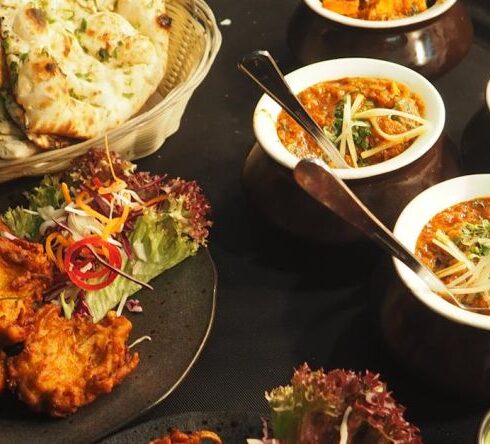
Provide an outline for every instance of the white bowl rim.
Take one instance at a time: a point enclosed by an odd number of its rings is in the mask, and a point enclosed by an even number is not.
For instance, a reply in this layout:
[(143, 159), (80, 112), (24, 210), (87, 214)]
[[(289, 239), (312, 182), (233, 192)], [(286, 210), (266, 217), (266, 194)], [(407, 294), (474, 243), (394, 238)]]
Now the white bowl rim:
[(372, 29), (390, 29), (413, 25), (419, 23), (433, 19), (441, 15), (451, 8), (455, 4), (457, 0), (446, 0), (441, 3), (435, 4), (423, 12), (410, 17), (382, 21), (380, 20), (367, 20), (349, 17), (324, 8), (320, 0), (304, 0), (308, 7), (318, 14), (337, 23), (353, 27)]
[[(324, 81), (334, 80), (344, 77), (368, 77), (389, 78), (405, 84), (407, 83), (399, 77), (405, 76), (418, 84), (427, 93), (422, 97), (428, 110), (429, 101), (432, 105), (435, 117), (431, 122), (431, 128), (414, 142), (409, 148), (399, 155), (388, 160), (377, 164), (359, 168), (334, 169), (338, 176), (343, 179), (362, 179), (396, 171), (412, 163), (421, 157), (435, 145), (443, 130), (445, 122), (445, 108), (444, 103), (438, 91), (425, 77), (411, 69), (395, 63), (373, 58), (340, 58), (318, 62), (298, 69), (286, 75), (286, 79), (295, 94), (319, 82), (309, 80), (312, 73), (325, 72)], [(275, 127), (278, 115), (281, 109), (279, 105), (267, 95), (263, 94), (256, 106), (253, 117), (253, 124), (255, 135), (260, 146), (275, 160), (280, 164), (292, 170), (300, 159), (287, 150), (278, 138)], [(348, 74), (332, 76), (327, 75), (334, 66), (348, 68)], [(364, 75), (358, 73), (363, 70), (369, 70), (373, 68), (387, 71), (385, 75)], [(351, 72), (350, 65), (354, 65), (358, 72)]]
[[(395, 236), (413, 252), (414, 248), (407, 237), (406, 227), (409, 223), (413, 231), (417, 228), (417, 238), (425, 224), (434, 216), (442, 210), (458, 203), (479, 198), (490, 197), (490, 191), (485, 192), (486, 189), (490, 189), (490, 174), (472, 174), (458, 177), (441, 182), (423, 191), (410, 201), (401, 213), (396, 223), (393, 231)], [(461, 309), (430, 290), (428, 286), (423, 282), (407, 267), (397, 259), (393, 258), (396, 271), (401, 280), (411, 291), (413, 295), (432, 310), (447, 319), (454, 322), (485, 330), (490, 330), (490, 315), (486, 315)], [(428, 219), (420, 216), (421, 206), (428, 199), (435, 204), (431, 215)], [(474, 184), (480, 192), (468, 192), (467, 184)], [(417, 214), (417, 221), (414, 228), (410, 214)], [(451, 202), (448, 206), (446, 200), (443, 205), (439, 200), (442, 196)], [(461, 195), (466, 193), (465, 197), (461, 198)]]

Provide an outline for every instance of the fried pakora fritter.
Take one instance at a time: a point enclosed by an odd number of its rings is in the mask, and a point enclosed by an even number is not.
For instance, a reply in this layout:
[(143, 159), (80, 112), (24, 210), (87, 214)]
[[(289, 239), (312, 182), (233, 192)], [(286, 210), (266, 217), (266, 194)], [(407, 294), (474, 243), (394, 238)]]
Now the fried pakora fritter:
[(182, 432), (177, 429), (171, 429), (168, 434), (160, 438), (151, 441), (150, 444), (200, 444), (204, 440), (217, 444), (222, 444), (222, 440), (220, 438), (216, 433), (209, 431), (199, 431), (193, 432), (189, 434)]
[(126, 344), (132, 327), (131, 321), (124, 317), (117, 317), (115, 312), (111, 312), (99, 323), (95, 324), (87, 317), (76, 316), (71, 319), (62, 318), (59, 305), (49, 304), (42, 307), (36, 314), (35, 322), (25, 341), (24, 350), (16, 356), (8, 359), (7, 368), (7, 381), (10, 389), (17, 394), (20, 399), (36, 411), (46, 413), (54, 417), (62, 417), (73, 413), (80, 407), (93, 401), (101, 394), (108, 393), (130, 373), (134, 370), (140, 360), (137, 353), (131, 355)]
[(52, 280), (52, 267), (45, 253), (42, 245), (18, 239), (12, 240), (0, 236), (0, 345), (9, 345), (24, 341), (26, 333), (26, 328), (32, 321), (34, 310), (33, 304), (41, 300), (43, 291), (49, 286)]

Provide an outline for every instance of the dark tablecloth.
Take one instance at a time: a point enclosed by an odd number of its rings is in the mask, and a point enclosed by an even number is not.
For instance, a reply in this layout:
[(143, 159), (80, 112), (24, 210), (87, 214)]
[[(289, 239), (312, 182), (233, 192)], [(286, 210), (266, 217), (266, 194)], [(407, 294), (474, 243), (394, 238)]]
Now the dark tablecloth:
[[(231, 26), (220, 26), (224, 40), (223, 47), (209, 76), (190, 102), (179, 132), (168, 140), (160, 152), (139, 162), (143, 168), (164, 170), (174, 175), (197, 179), (206, 191), (213, 205), (215, 222), (210, 242), (210, 249), (219, 270), (218, 306), (214, 329), (205, 350), (190, 374), (168, 399), (138, 421), (184, 411), (265, 411), (264, 390), (289, 382), (293, 367), (307, 360), (312, 367), (366, 369), (380, 372), (399, 401), (408, 407), (407, 417), (421, 427), (426, 443), (462, 444), (474, 442), (479, 422), (487, 405), (467, 405), (462, 400), (428, 389), (391, 359), (376, 331), (368, 304), (371, 277), (384, 255), (375, 249), (361, 247), (339, 253), (339, 249), (314, 247), (284, 235), (264, 223), (262, 218), (247, 201), (241, 186), (241, 170), (247, 154), (253, 145), (252, 112), (260, 93), (236, 68), (237, 60), (247, 52), (257, 49), (269, 49), (286, 72), (298, 67), (286, 43), (287, 23), (300, 0), (208, 0), (219, 21), (230, 18)], [(490, 58), (486, 49), (476, 44), (468, 57), (452, 72), (436, 82), (444, 97), (448, 114), (447, 132), (454, 142), (459, 142), (464, 128), (471, 117), (484, 103), (483, 90), (490, 72)], [(456, 80), (466, 77), (471, 72), (471, 81), (462, 88), (454, 88)], [(489, 0), (480, 0), (478, 7), (483, 8)]]

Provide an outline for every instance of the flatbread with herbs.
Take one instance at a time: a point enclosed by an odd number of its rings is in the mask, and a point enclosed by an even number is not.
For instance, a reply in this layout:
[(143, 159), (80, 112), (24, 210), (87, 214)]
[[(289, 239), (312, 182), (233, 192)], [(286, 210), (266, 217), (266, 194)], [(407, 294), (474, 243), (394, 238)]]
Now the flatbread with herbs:
[(4, 89), (12, 99), (6, 101), (8, 114), (35, 144), (43, 148), (55, 148), (67, 145), (75, 140), (92, 138), (122, 124), (138, 111), (155, 91), (162, 79), (166, 68), (170, 20), (166, 14), (164, 0), (0, 0), (1, 33), (4, 57), (4, 68), (2, 74)]

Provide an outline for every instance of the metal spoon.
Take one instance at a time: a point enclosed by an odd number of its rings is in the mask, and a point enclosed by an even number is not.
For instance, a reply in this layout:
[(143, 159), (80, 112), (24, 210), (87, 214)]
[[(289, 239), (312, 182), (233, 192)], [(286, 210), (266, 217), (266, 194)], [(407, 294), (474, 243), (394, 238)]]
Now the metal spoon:
[(393, 234), (357, 197), (339, 177), (320, 159), (302, 159), (294, 169), (294, 177), (297, 183), (314, 198), (346, 221), (359, 229), (375, 241), (390, 254), (398, 259), (407, 266), (434, 291), (445, 294), (453, 300), (458, 307), (467, 310), (478, 311), (478, 309), (461, 303), (435, 274), (429, 269), (393, 235)]
[(316, 142), (322, 149), (332, 162), (339, 168), (351, 168), (340, 154), (339, 151), (309, 114), (290, 89), (283, 75), (278, 66), (268, 51), (256, 51), (245, 56), (238, 65), (238, 68), (258, 84), (260, 88), (286, 110), (290, 115), (307, 133), (311, 135)]

